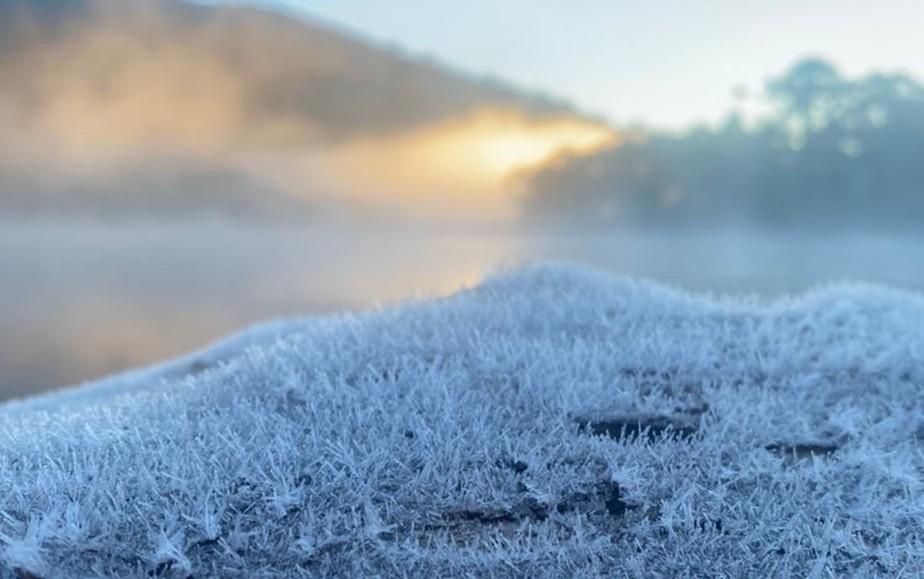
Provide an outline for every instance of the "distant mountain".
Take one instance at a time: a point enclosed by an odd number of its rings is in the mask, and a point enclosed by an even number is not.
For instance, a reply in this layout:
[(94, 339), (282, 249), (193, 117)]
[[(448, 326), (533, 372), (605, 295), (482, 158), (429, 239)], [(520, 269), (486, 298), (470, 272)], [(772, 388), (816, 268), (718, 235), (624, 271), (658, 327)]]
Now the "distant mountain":
[(0, 183), (0, 208), (55, 209), (92, 202), (124, 207), (177, 203), (162, 187), (196, 188), (195, 199), (187, 194), (185, 205), (211, 204), (216, 195), (234, 205), (264, 205), (267, 192), (281, 186), (270, 180), (251, 186), (253, 158), (405, 132), (427, 124), (463, 116), (485, 108), (514, 110), (531, 119), (578, 116), (567, 103), (523, 91), (495, 80), (466, 75), (429, 60), (377, 45), (355, 35), (282, 14), (243, 6), (204, 6), (176, 0), (4, 0), (0, 5)]

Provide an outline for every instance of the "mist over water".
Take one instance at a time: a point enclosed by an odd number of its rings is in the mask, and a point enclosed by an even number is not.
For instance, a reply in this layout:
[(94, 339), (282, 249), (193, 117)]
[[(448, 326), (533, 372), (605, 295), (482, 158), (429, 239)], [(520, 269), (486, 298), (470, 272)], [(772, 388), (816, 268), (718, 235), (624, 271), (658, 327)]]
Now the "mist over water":
[[(835, 281), (860, 280), (924, 290), (922, 228), (924, 171), (916, 153), (924, 146), (924, 84), (904, 73), (847, 74), (825, 59), (806, 58), (771, 76), (757, 102), (740, 101), (717, 127), (691, 127), (679, 133), (611, 123), (566, 101), (447, 65), (327, 24), (255, 6), (175, 0), (10, 0), (0, 4), (0, 327), (0, 399), (75, 383), (182, 354), (268, 318), (363, 309), (411, 298), (442, 295), (473, 285), (491, 272), (541, 259), (572, 261), (693, 290), (772, 297)], [(752, 119), (740, 107), (763, 103), (765, 111)], [(686, 95), (671, 89), (681, 107)]]
[(0, 323), (6, 331), (0, 333), (0, 398), (15, 397), (89, 379), (185, 353), (257, 321), (278, 317), (371, 308), (410, 298), (443, 295), (474, 284), (491, 272), (541, 259), (562, 259), (591, 265), (624, 275), (645, 277), (695, 291), (756, 294), (769, 298), (835, 281), (858, 279), (913, 289), (924, 289), (924, 271), (917, 256), (924, 255), (924, 237), (860, 233), (832, 236), (821, 233), (786, 234), (750, 229), (735, 231), (679, 230), (617, 231), (595, 234), (530, 232), (513, 228), (438, 228), (248, 222), (206, 218), (168, 221), (41, 220), (0, 220)]

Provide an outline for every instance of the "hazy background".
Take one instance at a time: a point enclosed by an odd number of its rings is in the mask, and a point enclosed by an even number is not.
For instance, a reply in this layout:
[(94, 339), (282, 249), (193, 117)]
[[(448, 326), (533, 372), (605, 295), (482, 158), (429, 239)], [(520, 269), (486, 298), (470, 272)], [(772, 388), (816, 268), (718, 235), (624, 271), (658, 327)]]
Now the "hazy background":
[(0, 398), (22, 395), (177, 355), (265, 317), (369, 307), (415, 296), (443, 294), (476, 282), (486, 272), (540, 258), (569, 259), (697, 290), (774, 296), (837, 280), (862, 280), (924, 290), (924, 162), (923, 38), (915, 30), (924, 13), (919, 3), (797, 2), (691, 2), (519, 1), (373, 2), (369, 0), (228, 3), (173, 0), (4, 0), (0, 10)]

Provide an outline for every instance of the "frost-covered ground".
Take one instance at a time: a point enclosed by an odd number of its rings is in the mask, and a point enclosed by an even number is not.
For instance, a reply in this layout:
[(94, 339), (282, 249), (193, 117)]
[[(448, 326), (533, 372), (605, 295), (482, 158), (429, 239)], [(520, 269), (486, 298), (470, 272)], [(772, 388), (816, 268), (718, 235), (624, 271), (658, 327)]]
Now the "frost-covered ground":
[(179, 361), (69, 391), (0, 406), (0, 576), (51, 577), (144, 576), (187, 577), (416, 576), (614, 577), (918, 576), (924, 565), (922, 470), (924, 463), (924, 297), (873, 286), (837, 286), (771, 304), (695, 297), (663, 287), (565, 266), (541, 266), (497, 277), (470, 291), (373, 313), (308, 319), (271, 325)]

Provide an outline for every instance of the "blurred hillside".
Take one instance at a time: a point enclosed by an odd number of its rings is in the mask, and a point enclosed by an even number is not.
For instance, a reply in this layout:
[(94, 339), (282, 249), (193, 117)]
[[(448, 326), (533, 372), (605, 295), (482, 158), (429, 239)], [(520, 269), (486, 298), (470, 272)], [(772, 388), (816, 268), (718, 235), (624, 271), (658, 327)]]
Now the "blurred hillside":
[[(472, 77), (338, 30), (286, 15), (238, 6), (203, 6), (176, 0), (5, 0), (0, 6), (0, 202), (0, 210), (22, 212), (186, 212), (196, 209), (252, 212), (357, 210), (377, 184), (380, 205), (421, 204), (422, 191), (408, 191), (407, 167), (395, 166), (397, 156), (411, 157), (420, 138), (447, 141), (445, 157), (464, 147), (467, 139), (486, 137), (495, 141), (539, 134), (546, 148), (487, 151), (497, 158), (514, 155), (497, 176), (487, 166), (484, 179), (466, 187), (496, 186), (508, 172), (546, 158), (563, 147), (582, 147), (610, 133), (597, 121), (577, 114), (567, 103), (513, 88), (495, 80)], [(454, 181), (440, 172), (452, 159), (415, 166), (431, 190)], [(452, 211), (453, 194), (462, 199), (470, 190), (441, 192)], [(561, 126), (588, 135), (562, 136)], [(478, 173), (480, 167), (465, 167), (467, 173)]]
[(648, 134), (595, 154), (560, 160), (530, 177), (525, 209), (535, 223), (595, 225), (602, 227), (634, 225), (691, 226), (734, 225), (799, 226), (833, 228), (869, 228), (918, 227), (924, 223), (924, 163), (920, 162), (924, 143), (924, 88), (915, 80), (903, 74), (873, 74), (857, 79), (844, 77), (834, 66), (822, 60), (806, 59), (767, 84), (763, 105), (770, 111), (751, 123), (732, 113), (720, 128), (697, 128), (679, 135)]

